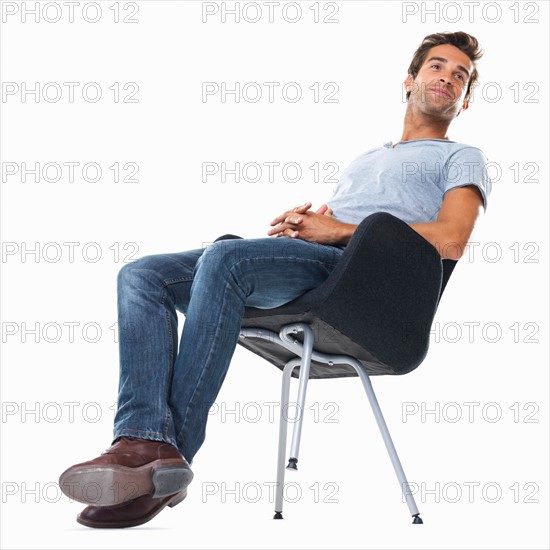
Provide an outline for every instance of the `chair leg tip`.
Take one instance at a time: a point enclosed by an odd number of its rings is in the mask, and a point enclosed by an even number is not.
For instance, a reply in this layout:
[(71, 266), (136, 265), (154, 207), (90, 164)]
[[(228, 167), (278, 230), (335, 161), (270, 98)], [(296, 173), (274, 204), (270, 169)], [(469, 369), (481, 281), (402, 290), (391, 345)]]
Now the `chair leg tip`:
[(413, 517), (413, 524), (423, 524), (423, 520), (420, 518), (419, 514), (415, 514)]
[(285, 469), (297, 471), (297, 465), (298, 459), (296, 458), (289, 458), (288, 464)]
[(275, 514), (273, 518), (274, 519), (283, 519), (282, 512), (275, 512)]

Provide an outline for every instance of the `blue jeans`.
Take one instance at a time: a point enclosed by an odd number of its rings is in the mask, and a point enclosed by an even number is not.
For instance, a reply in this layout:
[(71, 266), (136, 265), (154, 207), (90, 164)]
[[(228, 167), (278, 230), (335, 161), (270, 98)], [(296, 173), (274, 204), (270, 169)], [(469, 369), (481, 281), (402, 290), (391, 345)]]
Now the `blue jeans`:
[[(113, 442), (122, 435), (167, 442), (176, 446), (190, 464), (204, 440), (208, 413), (220, 390), (237, 344), (245, 307), (269, 309), (286, 303), (324, 282), (343, 254), (343, 248), (286, 237), (267, 237), (255, 239), (237, 239), (218, 241), (205, 248), (176, 253), (149, 255), (125, 265), (118, 273), (118, 315), (120, 370), (118, 402), (114, 425)], [(178, 351), (178, 327), (177, 311), (186, 315)]]

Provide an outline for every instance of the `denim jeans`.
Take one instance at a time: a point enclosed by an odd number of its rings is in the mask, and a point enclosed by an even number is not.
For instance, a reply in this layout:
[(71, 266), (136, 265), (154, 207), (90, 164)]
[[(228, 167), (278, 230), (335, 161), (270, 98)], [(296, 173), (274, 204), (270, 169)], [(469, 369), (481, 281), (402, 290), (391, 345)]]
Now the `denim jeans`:
[[(167, 442), (176, 446), (190, 464), (204, 440), (208, 413), (218, 394), (225, 377), (238, 340), (245, 306), (267, 309), (286, 303), (324, 282), (343, 254), (343, 248), (286, 237), (267, 237), (254, 239), (236, 239), (219, 241), (204, 248), (175, 253), (149, 255), (125, 265), (119, 272), (117, 281), (120, 372), (117, 410), (114, 423), (113, 442), (122, 435)], [(186, 316), (178, 349), (178, 327), (177, 310)]]

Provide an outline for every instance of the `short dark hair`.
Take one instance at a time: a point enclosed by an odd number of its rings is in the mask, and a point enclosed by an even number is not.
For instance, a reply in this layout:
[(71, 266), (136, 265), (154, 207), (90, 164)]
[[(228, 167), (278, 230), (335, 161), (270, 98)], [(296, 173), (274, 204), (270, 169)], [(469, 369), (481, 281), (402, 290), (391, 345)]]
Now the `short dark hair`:
[[(425, 37), (416, 51), (407, 72), (415, 79), (424, 62), (429, 50), (433, 47), (445, 44), (449, 44), (455, 46), (467, 55), (473, 63), (473, 70), (469, 79), (465, 96), (464, 101), (469, 99), (472, 87), (476, 85), (479, 75), (476, 66), (476, 62), (483, 56), (483, 52), (476, 38), (462, 31), (455, 32), (444, 32), (431, 34)], [(407, 92), (406, 97), (408, 101), (411, 92)]]

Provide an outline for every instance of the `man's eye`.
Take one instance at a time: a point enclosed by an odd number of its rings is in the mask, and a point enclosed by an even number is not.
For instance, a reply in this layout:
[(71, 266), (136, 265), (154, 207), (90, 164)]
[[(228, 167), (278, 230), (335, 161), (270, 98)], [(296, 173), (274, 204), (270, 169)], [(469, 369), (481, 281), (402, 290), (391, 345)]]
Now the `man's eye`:
[(461, 73), (457, 73), (457, 76), (462, 80), (464, 80), (464, 78), (462, 74)]
[(436, 67), (440, 67), (439, 66), (438, 64), (434, 64), (433, 66), (432, 64), (432, 68)]

